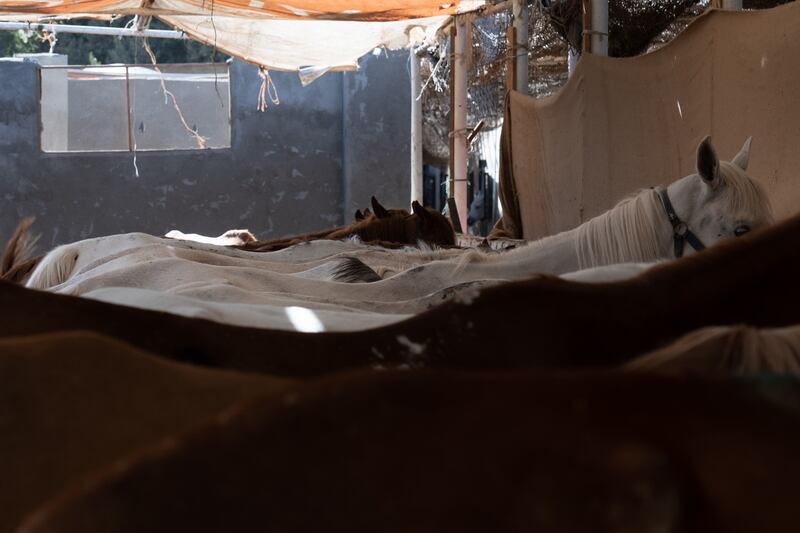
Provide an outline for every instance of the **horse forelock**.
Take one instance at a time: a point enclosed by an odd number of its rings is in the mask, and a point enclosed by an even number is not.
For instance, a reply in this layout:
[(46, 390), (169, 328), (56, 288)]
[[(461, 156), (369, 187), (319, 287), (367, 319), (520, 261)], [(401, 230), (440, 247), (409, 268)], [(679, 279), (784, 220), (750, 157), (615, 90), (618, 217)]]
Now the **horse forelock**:
[(609, 211), (590, 220), (579, 227), (576, 242), (576, 249), (581, 269), (610, 264), (626, 262), (650, 262), (663, 257), (664, 245), (669, 236), (668, 225), (656, 191), (652, 189), (645, 189), (637, 194), (624, 199)]
[(723, 185), (720, 194), (721, 200), (727, 202), (731, 215), (744, 221), (751, 221), (758, 226), (771, 224), (774, 220), (771, 204), (768, 196), (762, 185), (752, 178), (743, 170), (736, 165), (725, 161), (720, 161), (720, 175)]

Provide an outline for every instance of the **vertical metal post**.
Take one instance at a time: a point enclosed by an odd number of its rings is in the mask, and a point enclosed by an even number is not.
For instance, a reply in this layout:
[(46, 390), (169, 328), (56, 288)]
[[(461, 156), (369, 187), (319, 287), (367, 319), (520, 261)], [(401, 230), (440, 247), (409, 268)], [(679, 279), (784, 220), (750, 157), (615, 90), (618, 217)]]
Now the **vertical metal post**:
[(454, 198), (455, 182), (455, 137), (454, 130), (456, 108), (455, 101), (455, 54), (456, 26), (454, 22), (450, 28), (450, 50), (448, 63), (450, 67), (449, 72), (449, 81), (450, 93), (449, 102), (450, 106), (449, 121), (449, 137), (448, 141), (449, 147), (449, 166), (447, 192), (448, 198)]
[(582, 26), (583, 30), (582, 39), (582, 53), (591, 53), (592, 49), (591, 33), (592, 25), (592, 0), (581, 0), (582, 14)]
[(506, 86), (507, 90), (516, 89), (518, 76), (517, 69), (517, 64), (515, 58), (517, 48), (516, 43), (516, 28), (512, 25), (510, 25), (507, 30), (507, 49), (506, 82)]
[(526, 0), (513, 0), (512, 8), (514, 33), (514, 50), (516, 69), (516, 80), (514, 88), (518, 91), (527, 94), (528, 92), (528, 80), (529, 76), (528, 67), (528, 35), (529, 13)]
[(421, 89), (420, 66), (420, 60), (413, 46), (409, 51), (410, 71), (411, 113), (411, 194), (410, 202), (417, 201), (423, 205), (423, 177), (422, 136), (422, 102), (419, 98)]
[(467, 144), (466, 139), (467, 91), (466, 53), (468, 44), (466, 37), (466, 20), (459, 16), (456, 21), (457, 27), (454, 50), (455, 61), (453, 65), (454, 77), (454, 84), (452, 88), (454, 94), (453, 121), (453, 129), (452, 133), (454, 149), (454, 189), (453, 194), (458, 210), (461, 226), (466, 231), (466, 217), (468, 212), (467, 199)]
[(126, 97), (127, 107), (128, 131), (128, 146), (129, 152), (133, 151), (133, 147), (132, 134), (133, 136), (132, 127), (131, 104), (130, 91), (130, 86), (129, 69), (127, 65), (125, 67)]
[(591, 17), (591, 50), (593, 54), (597, 55), (608, 56), (608, 0), (592, 0)]

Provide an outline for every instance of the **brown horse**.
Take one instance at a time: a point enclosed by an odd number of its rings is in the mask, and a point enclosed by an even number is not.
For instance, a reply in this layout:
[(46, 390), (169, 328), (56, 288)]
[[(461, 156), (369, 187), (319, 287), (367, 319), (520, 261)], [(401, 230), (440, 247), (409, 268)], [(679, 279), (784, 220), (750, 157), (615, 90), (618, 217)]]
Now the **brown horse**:
[(372, 200), (373, 213), (366, 215), (359, 210), (355, 214), (355, 222), (347, 226), (268, 241), (255, 241), (239, 247), (246, 250), (263, 252), (279, 250), (303, 242), (316, 239), (340, 240), (358, 236), (362, 241), (391, 247), (407, 245), (415, 245), (421, 240), (431, 245), (442, 246), (455, 246), (455, 234), (448, 220), (434, 209), (422, 207), (416, 200), (412, 205), (413, 214), (404, 209), (385, 209), (373, 195)]
[[(779, 224), (722, 243), (702, 252), (652, 269), (635, 278), (618, 283), (584, 284), (543, 276), (475, 291), (468, 289), (457, 298), (390, 326), (350, 333), (305, 333), (244, 328), (24, 289), (0, 282), (0, 296), (9, 312), (0, 323), (0, 336), (69, 329), (87, 329), (118, 337), (137, 346), (171, 358), (213, 366), (293, 376), (307, 376), (367, 365), (393, 366), (398, 365), (450, 368), (495, 368), (601, 366), (617, 365), (657, 348), (686, 333), (705, 326), (745, 324), (761, 327), (778, 327), (800, 323), (800, 286), (795, 278), (800, 259), (800, 215)], [(415, 275), (424, 276), (425, 266), (417, 268)]]
[(548, 532), (794, 533), (797, 529), (796, 483), (800, 473), (800, 386), (797, 382), (769, 380), (671, 379), (656, 376), (594, 373), (555, 374), (522, 372), (497, 374), (409, 372), (360, 372), (302, 384), (281, 394), (242, 402), (237, 409), (92, 475), (29, 517), (19, 531), (38, 533), (277, 531), (299, 533), (335, 531), (507, 533)]

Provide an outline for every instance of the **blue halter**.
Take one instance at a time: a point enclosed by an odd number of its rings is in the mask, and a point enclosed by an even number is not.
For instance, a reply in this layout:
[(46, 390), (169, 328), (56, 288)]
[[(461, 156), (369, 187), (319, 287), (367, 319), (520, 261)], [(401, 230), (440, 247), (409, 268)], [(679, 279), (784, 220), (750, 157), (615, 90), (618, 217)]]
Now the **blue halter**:
[(697, 251), (705, 250), (705, 247), (698, 237), (690, 230), (687, 224), (678, 217), (670, 200), (666, 189), (659, 189), (658, 194), (670, 222), (673, 228), (674, 253), (676, 258), (682, 257), (686, 242)]

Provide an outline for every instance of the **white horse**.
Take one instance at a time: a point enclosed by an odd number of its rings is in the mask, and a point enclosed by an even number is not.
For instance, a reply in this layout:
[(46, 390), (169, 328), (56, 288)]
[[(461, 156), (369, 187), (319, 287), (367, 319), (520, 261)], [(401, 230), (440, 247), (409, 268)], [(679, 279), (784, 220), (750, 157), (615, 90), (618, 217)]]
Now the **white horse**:
[[(79, 295), (105, 287), (130, 287), (171, 292), (185, 296), (222, 298), (229, 302), (242, 302), (236, 298), (280, 294), (323, 303), (352, 302), (358, 309), (373, 310), (376, 303), (407, 302), (401, 314), (418, 308), (417, 304), (433, 293), (474, 281), (523, 279), (537, 273), (561, 274), (591, 267), (621, 262), (645, 263), (675, 257), (674, 228), (685, 222), (699, 241), (707, 245), (733, 235), (740, 235), (771, 221), (771, 211), (764, 191), (745, 174), (749, 155), (749, 139), (731, 163), (719, 162), (707, 138), (698, 148), (698, 172), (671, 184), (666, 191), (680, 224), (670, 220), (657, 190), (647, 190), (622, 202), (608, 212), (575, 229), (502, 254), (489, 254), (473, 251), (452, 259), (434, 261), (405, 271), (391, 278), (372, 283), (346, 284), (305, 278), (300, 270), (290, 274), (269, 271), (265, 266), (282, 263), (273, 259), (273, 253), (257, 254), (228, 250), (221, 254), (217, 248), (171, 241), (169, 246), (158, 238), (137, 236), (138, 243), (126, 246), (107, 244), (118, 251), (98, 259), (88, 245), (61, 247), (46, 257), (31, 277), (28, 286)], [(422, 255), (400, 254), (401, 260), (419, 261)]]

